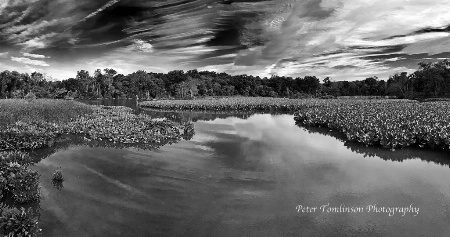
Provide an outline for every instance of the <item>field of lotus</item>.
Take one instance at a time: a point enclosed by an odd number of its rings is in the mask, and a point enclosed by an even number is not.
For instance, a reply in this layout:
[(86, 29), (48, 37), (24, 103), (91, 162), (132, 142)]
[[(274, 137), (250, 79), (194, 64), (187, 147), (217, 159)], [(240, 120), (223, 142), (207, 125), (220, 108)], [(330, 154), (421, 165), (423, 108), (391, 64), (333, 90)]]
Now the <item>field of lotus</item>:
[(414, 101), (398, 100), (317, 100), (304, 103), (295, 114), (295, 119), (297, 123), (303, 126), (317, 126), (326, 127), (340, 132), (344, 134), (347, 140), (362, 143), (366, 145), (380, 146), (392, 149), (403, 147), (416, 146), (437, 149), (450, 149), (450, 102), (431, 102), (421, 103)]
[(299, 99), (278, 98), (264, 97), (228, 97), (230, 98), (210, 99), (186, 100), (165, 100), (145, 101), (138, 104), (142, 107), (147, 108), (169, 110), (193, 110), (226, 111), (268, 111), (289, 112), (293, 112), (299, 108), (303, 104), (305, 100)]

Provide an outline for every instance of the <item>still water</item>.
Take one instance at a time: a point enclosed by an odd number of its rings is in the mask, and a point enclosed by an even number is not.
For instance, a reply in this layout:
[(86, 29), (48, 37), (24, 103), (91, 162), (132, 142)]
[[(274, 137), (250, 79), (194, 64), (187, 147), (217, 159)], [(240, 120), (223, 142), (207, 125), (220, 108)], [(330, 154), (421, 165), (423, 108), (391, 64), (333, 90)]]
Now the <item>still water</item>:
[[(41, 173), (40, 227), (42, 236), (450, 236), (450, 174), (448, 153), (414, 150), (386, 151), (343, 142), (338, 135), (326, 130), (307, 130), (296, 125), (292, 115), (177, 113), (146, 111), (150, 115), (195, 121), (195, 134), (191, 139), (164, 146), (157, 150), (145, 150), (134, 148), (95, 147), (82, 144), (72, 144), (51, 150), (46, 157), (34, 167)], [(65, 179), (62, 187), (54, 187), (50, 179), (52, 172), (58, 167), (62, 167)]]

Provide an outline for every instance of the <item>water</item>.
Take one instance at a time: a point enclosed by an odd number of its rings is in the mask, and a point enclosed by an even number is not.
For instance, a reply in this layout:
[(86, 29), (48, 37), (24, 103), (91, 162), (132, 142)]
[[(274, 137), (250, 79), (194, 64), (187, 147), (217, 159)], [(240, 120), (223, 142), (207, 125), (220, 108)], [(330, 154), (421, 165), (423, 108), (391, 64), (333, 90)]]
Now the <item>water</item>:
[[(43, 236), (447, 236), (450, 231), (450, 174), (448, 153), (409, 149), (392, 152), (343, 142), (338, 134), (322, 129), (306, 130), (295, 125), (292, 115), (248, 114), (168, 113), (145, 112), (159, 117), (166, 117), (195, 121), (195, 136), (190, 140), (164, 146), (157, 150), (145, 150), (133, 148), (122, 148), (90, 147), (86, 145), (71, 145), (52, 150), (35, 168), (41, 173), (42, 199), (40, 205), (40, 226)], [(56, 189), (50, 181), (51, 173), (58, 167), (62, 167), (65, 179), (62, 189)], [(418, 212), (396, 213), (369, 211), (375, 205), (379, 208), (411, 207), (419, 208)], [(363, 211), (356, 213), (330, 211), (329, 207), (343, 206)], [(305, 212), (297, 211), (300, 204)]]

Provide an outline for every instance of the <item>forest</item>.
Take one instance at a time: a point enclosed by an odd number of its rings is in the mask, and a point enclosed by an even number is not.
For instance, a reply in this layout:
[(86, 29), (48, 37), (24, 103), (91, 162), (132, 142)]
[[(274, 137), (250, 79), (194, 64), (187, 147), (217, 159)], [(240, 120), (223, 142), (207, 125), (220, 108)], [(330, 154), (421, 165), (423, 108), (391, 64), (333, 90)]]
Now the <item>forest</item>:
[(0, 73), (0, 98), (22, 98), (31, 92), (38, 98), (70, 98), (85, 99), (108, 98), (134, 98), (138, 97), (143, 99), (164, 98), (188, 99), (197, 97), (214, 96), (250, 96), (273, 97), (300, 98), (314, 97), (319, 98), (327, 98), (339, 96), (388, 96), (398, 98), (427, 98), (450, 97), (450, 63), (447, 59), (436, 62), (420, 62), (418, 70), (410, 74), (405, 72), (397, 73), (391, 76), (386, 80), (380, 79), (376, 76), (357, 81), (334, 81), (328, 77), (321, 80), (314, 76), (307, 76), (294, 78), (274, 75), (269, 78), (249, 75), (232, 75), (207, 71), (190, 70), (185, 72), (181, 70), (176, 70), (165, 73), (148, 73), (142, 70), (126, 75), (119, 74), (113, 69), (96, 70), (92, 76), (87, 70), (81, 70), (77, 72), (75, 77), (60, 81), (47, 80), (44, 74), (36, 72), (30, 74), (6, 70)]

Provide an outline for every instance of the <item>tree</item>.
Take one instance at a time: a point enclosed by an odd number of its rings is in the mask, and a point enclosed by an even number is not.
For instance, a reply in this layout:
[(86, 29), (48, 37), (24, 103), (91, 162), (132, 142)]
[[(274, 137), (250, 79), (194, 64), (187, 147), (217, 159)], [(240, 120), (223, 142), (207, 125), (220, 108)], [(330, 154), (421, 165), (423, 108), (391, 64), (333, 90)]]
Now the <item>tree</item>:
[(329, 77), (325, 77), (327, 78), (323, 79), (324, 86), (328, 88), (332, 87), (331, 86), (331, 81)]
[(101, 94), (101, 88), (103, 85), (103, 76), (100, 69), (97, 69), (94, 73), (94, 88), (93, 88), (95, 92), (97, 98), (100, 98), (98, 97), (102, 96)]
[(110, 97), (111, 95), (111, 91), (115, 90), (114, 89), (112, 86), (113, 82), (113, 78), (117, 73), (118, 72), (113, 69), (110, 69), (106, 68), (105, 70), (104, 68), (104, 73), (102, 77), (102, 93), (104, 97)]
[(91, 76), (90, 76), (89, 72), (85, 70), (80, 70), (82, 71), (78, 71), (76, 76), (76, 80), (78, 80), (80, 84), (80, 89), (79, 93), (83, 96), (85, 97), (89, 96), (89, 87), (92, 86), (93, 81)]
[(12, 79), (9, 71), (2, 71), (4, 72), (0, 73), (0, 98), (6, 98), (8, 95), (7, 91)]

